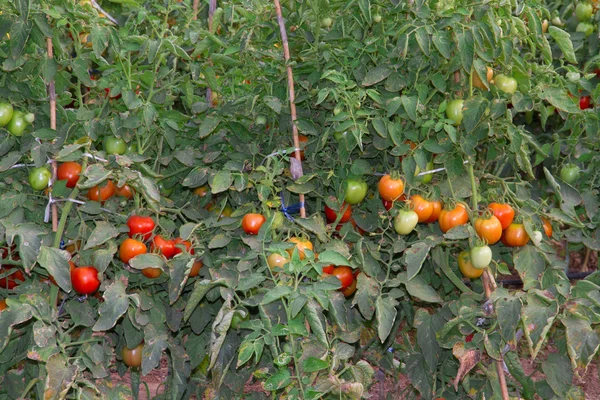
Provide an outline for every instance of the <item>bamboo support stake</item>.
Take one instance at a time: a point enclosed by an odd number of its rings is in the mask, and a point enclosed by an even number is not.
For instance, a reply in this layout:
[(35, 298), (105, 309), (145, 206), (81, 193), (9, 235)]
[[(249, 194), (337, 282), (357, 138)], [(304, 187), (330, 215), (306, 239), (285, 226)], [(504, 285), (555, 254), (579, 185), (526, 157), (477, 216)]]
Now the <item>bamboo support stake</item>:
[(199, 8), (199, 0), (193, 0), (193, 20), (197, 20), (197, 16)]
[[(48, 85), (49, 98), (50, 102), (50, 127), (52, 130), (56, 130), (56, 98), (55, 85), (53, 80)], [(52, 203), (51, 205), (52, 223), (52, 227), (54, 233), (58, 230), (58, 212), (56, 203)], [(53, 59), (53, 46), (51, 38), (46, 38), (47, 48), (47, 53), (48, 59)], [(52, 160), (51, 164), (52, 176), (52, 184), (56, 181), (57, 177), (57, 164), (56, 160)], [(51, 195), (52, 191), (52, 187), (50, 187), (49, 192)]]
[[(282, 41), (287, 73), (289, 96), (290, 108), (292, 124), (293, 141), (295, 149), (295, 157), (299, 164), (300, 176), (302, 175), (302, 164), (300, 152), (300, 146), (298, 133), (298, 129), (295, 122), (296, 122), (297, 116), (295, 102), (295, 96), (293, 72), (290, 63), (290, 54), (288, 40), (284, 21), (279, 0), (274, 0), (281, 37)], [(306, 218), (306, 210), (304, 204), (304, 195), (300, 193), (299, 198), (301, 206), (300, 211), (301, 218)]]
[[(498, 376), (503, 400), (510, 400), (503, 365), (503, 359), (500, 360), (496, 360), (496, 369)], [(494, 290), (494, 280), (489, 271), (489, 269), (486, 269), (483, 274), (483, 284), (486, 298), (489, 299), (491, 295)]]
[[(208, 22), (208, 28), (209, 32), (213, 33), (213, 18), (215, 11), (217, 7), (217, 0), (209, 0)], [(212, 92), (211, 87), (207, 88), (206, 97), (207, 102), (209, 107), (212, 107)], [(195, 0), (195, 2), (197, 1), (199, 0)]]

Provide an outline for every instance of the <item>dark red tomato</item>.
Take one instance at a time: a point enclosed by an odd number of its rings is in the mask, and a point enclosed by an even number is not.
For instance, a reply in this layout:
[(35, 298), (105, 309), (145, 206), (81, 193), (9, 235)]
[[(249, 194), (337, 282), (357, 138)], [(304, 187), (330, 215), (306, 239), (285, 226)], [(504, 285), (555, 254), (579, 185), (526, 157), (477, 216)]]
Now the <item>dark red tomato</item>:
[(385, 209), (388, 211), (392, 208), (394, 203), (393, 201), (389, 201), (384, 199), (382, 199), (382, 203)]
[(183, 252), (182, 248), (185, 248), (185, 251), (188, 252), (193, 255), (195, 254), (195, 250), (192, 247), (192, 245), (190, 241), (184, 240), (181, 238), (178, 238), (174, 239), (175, 250), (174, 254), (174, 256)]
[(13, 289), (25, 280), (24, 273), (20, 270), (15, 268), (5, 267), (0, 267), (0, 275), (8, 274), (8, 275), (0, 279), (0, 288)]
[(66, 186), (69, 188), (74, 188), (79, 180), (80, 174), (82, 170), (82, 166), (75, 162), (63, 162), (58, 168), (57, 172), (57, 176), (58, 180), (67, 180)]
[(488, 206), (493, 212), (500, 222), (503, 230), (505, 230), (513, 221), (515, 213), (513, 208), (508, 204), (503, 204), (494, 202)]
[(155, 223), (151, 217), (145, 216), (140, 216), (132, 215), (127, 219), (127, 224), (129, 228), (129, 237), (133, 237), (136, 235), (141, 235), (145, 241), (149, 240), (152, 234), (152, 232), (155, 226)]
[(90, 200), (94, 201), (98, 201), (102, 203), (114, 195), (116, 191), (116, 188), (114, 184), (111, 180), (107, 180), (106, 182), (100, 185), (95, 186), (89, 189), (87, 196)]
[(467, 335), (465, 339), (465, 340), (467, 343), (471, 342), (474, 336), (474, 333), (470, 333), (472, 334)]
[(161, 235), (157, 235), (153, 237), (151, 247), (150, 245), (150, 250), (154, 252), (155, 250), (157, 251), (167, 258), (172, 258), (175, 254), (175, 244), (173, 240), (165, 240)]
[(141, 254), (147, 253), (147, 249), (146, 245), (142, 242), (136, 239), (126, 238), (121, 244), (119, 250), (119, 257), (123, 263), (127, 263), (133, 258)]
[(134, 191), (129, 185), (125, 184), (125, 185), (116, 188), (116, 195), (120, 197), (124, 197), (125, 199), (129, 199), (133, 198)]
[(330, 265), (323, 267), (322, 271), (326, 274), (332, 274), (334, 270), (335, 266), (333, 265)]
[(122, 355), (123, 361), (128, 367), (137, 368), (141, 367), (142, 361), (143, 342), (136, 347), (134, 349), (130, 349), (125, 346), (122, 351)]
[(341, 204), (340, 210), (335, 210), (325, 205), (325, 209), (324, 209), (327, 222), (332, 223), (336, 221), (338, 215), (336, 211), (343, 211), (343, 214), (339, 222), (340, 223), (344, 223), (350, 220), (352, 213), (351, 206), (345, 202)]
[(242, 223), (242, 227), (245, 233), (252, 235), (257, 235), (261, 227), (266, 220), (266, 219), (263, 215), (255, 213), (249, 213), (243, 216)]
[(71, 271), (71, 281), (73, 289), (79, 294), (87, 295), (92, 294), (97, 291), (100, 285), (100, 282), (98, 278), (98, 271), (94, 267), (90, 266), (85, 266), (83, 267), (77, 267)]
[(340, 266), (333, 269), (332, 275), (339, 279), (341, 283), (341, 287), (339, 290), (343, 291), (349, 287), (350, 287), (352, 283), (355, 279), (353, 274), (353, 270), (347, 266)]
[(202, 268), (203, 264), (202, 260), (198, 259), (196, 259), (190, 271), (189, 276), (190, 277), (194, 277), (198, 275), (201, 268)]
[(352, 283), (345, 289), (342, 292), (345, 297), (349, 297), (353, 294), (354, 294), (357, 288), (357, 279), (353, 279)]
[(589, 96), (582, 96), (579, 101), (579, 106), (581, 110), (585, 110), (586, 109), (591, 108), (591, 97)]

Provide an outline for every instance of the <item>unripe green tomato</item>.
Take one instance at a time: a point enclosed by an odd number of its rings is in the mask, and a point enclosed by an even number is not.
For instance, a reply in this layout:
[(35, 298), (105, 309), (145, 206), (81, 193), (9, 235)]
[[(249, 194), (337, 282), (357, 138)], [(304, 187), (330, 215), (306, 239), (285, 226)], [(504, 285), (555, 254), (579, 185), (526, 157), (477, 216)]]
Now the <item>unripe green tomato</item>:
[(327, 17), (326, 17), (321, 20), (321, 26), (325, 28), (329, 28), (333, 24), (333, 20), (331, 18)]
[(495, 86), (500, 90), (506, 93), (510, 94), (514, 94), (517, 89), (517, 81), (513, 77), (509, 77), (502, 74), (498, 74), (495, 79)]
[(580, 173), (580, 169), (577, 165), (569, 164), (570, 165), (566, 165), (561, 169), (560, 174), (561, 179), (567, 183), (571, 185), (576, 182), (579, 178)]
[(446, 114), (447, 118), (453, 121), (454, 125), (458, 125), (462, 122), (463, 116), (463, 107), (464, 101), (459, 99), (453, 100), (448, 103), (446, 110)]
[(30, 186), (35, 190), (43, 190), (48, 187), (48, 183), (52, 175), (48, 169), (44, 167), (39, 167), (31, 170), (29, 174), (28, 179)]
[(24, 118), (24, 112), (18, 111), (14, 111), (11, 119), (7, 125), (6, 128), (12, 135), (17, 136), (21, 136), (28, 125)]
[(401, 210), (398, 214), (394, 219), (394, 228), (397, 233), (401, 235), (406, 235), (413, 231), (416, 226), (418, 222), (419, 218), (418, 214), (414, 211), (410, 210)]
[(104, 149), (107, 154), (116, 154), (120, 155), (125, 154), (127, 149), (127, 145), (124, 139), (113, 136), (107, 136), (104, 140)]
[(592, 15), (593, 11), (593, 7), (592, 4), (586, 3), (579, 3), (576, 7), (575, 12), (576, 16), (579, 21), (586, 21), (590, 19)]
[(4, 127), (5, 126), (9, 123), (13, 116), (14, 110), (11, 104), (2, 102), (4, 103), (0, 103), (0, 127)]
[(258, 115), (255, 119), (255, 124), (258, 126), (263, 126), (266, 124), (267, 120), (267, 118), (263, 115)]
[(334, 115), (338, 115), (342, 112), (342, 108), (340, 106), (336, 106), (333, 111)]
[[(418, 176), (418, 174), (422, 172), (421, 171), (419, 167), (417, 165), (415, 172), (416, 180), (425, 184), (426, 184), (432, 181), (433, 177), (433, 173), (425, 174), (427, 175)], [(434, 169), (434, 166), (433, 161), (429, 161), (426, 166), (426, 167), (425, 171), (429, 171)]]
[(594, 31), (594, 27), (592, 24), (585, 22), (581, 22), (577, 25), (576, 30), (576, 32), (580, 32), (585, 34), (586, 37), (590, 36)]
[(24, 120), (29, 124), (33, 123), (35, 119), (35, 115), (32, 113), (28, 113), (23, 116)]
[(376, 23), (380, 23), (382, 19), (382, 16), (378, 14), (375, 14), (373, 17), (373, 21)]

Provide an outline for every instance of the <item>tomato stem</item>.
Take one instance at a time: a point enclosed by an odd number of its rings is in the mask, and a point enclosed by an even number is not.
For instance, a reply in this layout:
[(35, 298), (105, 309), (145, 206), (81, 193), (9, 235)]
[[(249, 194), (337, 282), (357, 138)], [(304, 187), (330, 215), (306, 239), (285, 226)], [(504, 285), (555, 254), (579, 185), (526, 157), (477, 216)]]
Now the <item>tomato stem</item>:
[(477, 188), (475, 179), (474, 168), (473, 163), (469, 163), (468, 167), (468, 171), (470, 179), (472, 191), (472, 198), (471, 196), (472, 204), (472, 208), (474, 213), (476, 213), (478, 207), (477, 192)]

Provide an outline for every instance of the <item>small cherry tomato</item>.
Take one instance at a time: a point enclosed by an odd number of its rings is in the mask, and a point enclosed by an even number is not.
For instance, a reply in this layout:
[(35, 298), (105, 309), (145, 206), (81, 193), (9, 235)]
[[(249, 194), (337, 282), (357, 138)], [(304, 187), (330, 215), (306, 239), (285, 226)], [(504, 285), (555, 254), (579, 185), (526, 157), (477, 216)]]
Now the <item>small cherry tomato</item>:
[(484, 269), (488, 267), (492, 260), (492, 252), (489, 246), (485, 245), (480, 246), (476, 246), (471, 248), (470, 255), (471, 263), (474, 268), (479, 269)]
[(404, 191), (404, 183), (401, 178), (395, 179), (390, 175), (384, 175), (380, 180), (378, 184), (378, 189), (380, 196), (383, 200), (392, 201), (398, 200)]
[(119, 250), (119, 254), (120, 260), (124, 263), (128, 263), (130, 260), (138, 255), (147, 253), (147, 249), (146, 245), (142, 242), (136, 239), (126, 238), (121, 244)]
[(440, 229), (444, 234), (454, 227), (466, 224), (469, 220), (468, 214), (465, 205), (461, 203), (457, 203), (454, 209), (450, 210), (446, 209), (441, 210), (438, 220)]
[(285, 264), (289, 262), (289, 260), (285, 257), (281, 255), (276, 253), (271, 253), (267, 258), (267, 262), (268, 266), (272, 269), (276, 269), (277, 268), (282, 269)]
[(479, 278), (483, 274), (484, 270), (482, 269), (478, 269), (474, 268), (471, 262), (470, 252), (465, 250), (460, 252), (458, 256), (458, 265), (461, 272), (466, 278), (474, 279)]
[(325, 209), (324, 209), (327, 222), (331, 223), (335, 222), (338, 216), (337, 213), (339, 211), (343, 211), (343, 215), (340, 219), (339, 223), (344, 223), (350, 220), (352, 215), (352, 210), (350, 205), (343, 202), (339, 210), (335, 210), (325, 205)]
[(430, 223), (438, 221), (439, 216), (443, 207), (443, 203), (439, 200), (431, 200), (430, 202), (432, 205), (432, 213), (430, 217), (425, 221), (423, 222), (427, 223)]
[(409, 210), (400, 210), (398, 214), (394, 219), (394, 228), (397, 233), (401, 235), (406, 235), (413, 231), (417, 224), (419, 220), (419, 216), (415, 211)]
[(501, 240), (502, 240), (502, 243), (509, 247), (521, 247), (526, 245), (529, 241), (529, 237), (523, 225), (524, 224), (512, 223), (503, 233)]
[(361, 180), (353, 179), (348, 179), (345, 183), (345, 202), (352, 205), (360, 203), (365, 197), (367, 193), (368, 189), (367, 183)]
[(433, 204), (419, 195), (413, 195), (410, 200), (410, 208), (417, 213), (418, 217), (418, 222), (426, 222), (430, 218), (433, 211)]
[(542, 218), (542, 220), (544, 231), (547, 237), (552, 237), (553, 231), (552, 225), (551, 225), (550, 221), (544, 218)]
[(72, 286), (76, 293), (84, 295), (88, 295), (92, 294), (97, 291), (100, 285), (100, 282), (98, 278), (98, 271), (94, 267), (90, 266), (84, 266), (72, 269), (71, 274), (71, 280)]
[(581, 110), (587, 110), (585, 109), (591, 108), (591, 97), (589, 96), (582, 96), (579, 101), (579, 106)]
[(490, 208), (501, 224), (502, 230), (504, 230), (514, 221), (515, 212), (511, 205), (504, 203), (498, 203), (494, 202), (489, 204), (488, 208)]
[(338, 290), (343, 291), (349, 287), (350, 287), (352, 283), (355, 279), (353, 274), (353, 270), (347, 266), (338, 266), (333, 270), (331, 274), (340, 280), (341, 284), (341, 288)]
[(474, 224), (475, 230), (479, 237), (484, 240), (489, 244), (493, 244), (497, 243), (500, 239), (502, 235), (502, 226), (500, 220), (495, 216), (491, 214), (490, 218), (477, 218)]
[(165, 240), (161, 235), (157, 235), (152, 238), (152, 243), (150, 247), (150, 251), (157, 251), (161, 254), (168, 259), (173, 257), (175, 254), (175, 244), (173, 240)]
[(130, 349), (125, 346), (122, 351), (122, 355), (123, 361), (128, 367), (137, 368), (141, 367), (142, 361), (143, 342), (136, 347), (134, 349)]
[(187, 252), (194, 256), (195, 252), (195, 251), (192, 247), (192, 246), (191, 242), (187, 240), (183, 240), (182, 238), (176, 238), (173, 240), (175, 247), (175, 249), (174, 256), (183, 252), (183, 248)]
[(107, 200), (115, 194), (116, 188), (114, 184), (111, 180), (107, 180), (105, 183), (93, 187), (88, 190), (87, 195), (88, 198), (93, 201), (98, 201), (102, 203)]
[(116, 188), (116, 195), (120, 197), (124, 197), (125, 199), (129, 199), (133, 198), (134, 191), (129, 185), (125, 184), (125, 185)]
[(141, 216), (133, 215), (128, 218), (127, 223), (129, 230), (128, 234), (130, 238), (134, 237), (136, 235), (141, 235), (145, 241), (149, 240), (155, 227), (155, 222), (151, 217), (147, 216)]
[(294, 248), (298, 249), (298, 253), (301, 260), (305, 258), (305, 250), (308, 250), (313, 251), (313, 244), (308, 240), (303, 238), (297, 237), (291, 237), (288, 241), (295, 244), (295, 246), (296, 247), (287, 249), (288, 254), (292, 255), (293, 253)]
[(258, 234), (259, 230), (266, 220), (266, 219), (263, 215), (256, 213), (249, 213), (243, 216), (242, 223), (242, 228), (246, 234), (254, 235)]
[(64, 162), (58, 167), (57, 174), (57, 180), (67, 180), (66, 187), (70, 188), (74, 188), (79, 180), (80, 174), (82, 170), (82, 166), (75, 162)]

